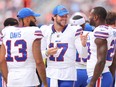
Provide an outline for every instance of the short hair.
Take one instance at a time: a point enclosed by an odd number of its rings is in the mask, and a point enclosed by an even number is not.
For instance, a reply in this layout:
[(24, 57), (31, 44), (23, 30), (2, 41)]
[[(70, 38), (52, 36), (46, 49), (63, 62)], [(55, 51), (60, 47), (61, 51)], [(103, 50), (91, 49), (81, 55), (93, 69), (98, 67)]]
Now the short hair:
[(17, 20), (18, 19), (12, 18), (9, 18), (5, 19), (4, 23), (4, 27), (9, 26), (14, 26), (19, 24)]
[(101, 6), (97, 7), (94, 7), (93, 10), (94, 10), (93, 13), (94, 14), (98, 16), (100, 17), (98, 18), (102, 21), (104, 21), (106, 19), (107, 13), (106, 9), (103, 7), (99, 7)]
[(113, 25), (111, 24), (115, 24), (116, 18), (116, 12), (109, 11), (107, 14), (106, 19), (106, 24)]

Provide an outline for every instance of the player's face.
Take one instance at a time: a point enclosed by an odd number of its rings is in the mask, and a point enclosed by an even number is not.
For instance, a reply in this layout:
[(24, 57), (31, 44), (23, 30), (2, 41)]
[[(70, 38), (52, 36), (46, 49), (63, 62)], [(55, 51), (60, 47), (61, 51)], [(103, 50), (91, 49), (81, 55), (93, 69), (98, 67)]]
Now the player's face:
[(61, 16), (57, 15), (56, 16), (54, 20), (59, 26), (64, 27), (67, 25), (68, 17), (68, 15)]
[(29, 26), (36, 26), (36, 21), (35, 17), (31, 17), (30, 19), (30, 23)]
[(89, 17), (90, 25), (95, 26), (95, 19), (94, 21), (95, 14), (94, 16), (93, 11), (91, 11)]
[(18, 26), (36, 26), (36, 21), (35, 17), (31, 16), (18, 20), (20, 21), (20, 25)]

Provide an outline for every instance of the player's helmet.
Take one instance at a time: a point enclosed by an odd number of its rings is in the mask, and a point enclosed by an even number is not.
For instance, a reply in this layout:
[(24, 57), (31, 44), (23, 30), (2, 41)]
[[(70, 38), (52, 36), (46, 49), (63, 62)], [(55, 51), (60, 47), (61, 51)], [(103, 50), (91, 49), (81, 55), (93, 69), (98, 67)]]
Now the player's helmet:
[(81, 25), (85, 23), (87, 18), (86, 15), (80, 12), (77, 12), (73, 14), (70, 19), (69, 22), (71, 25)]

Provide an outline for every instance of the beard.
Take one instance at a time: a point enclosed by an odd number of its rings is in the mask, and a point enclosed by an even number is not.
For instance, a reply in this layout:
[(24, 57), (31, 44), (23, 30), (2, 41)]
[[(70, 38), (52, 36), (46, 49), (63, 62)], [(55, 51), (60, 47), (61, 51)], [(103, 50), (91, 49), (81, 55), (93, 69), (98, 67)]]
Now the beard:
[(90, 20), (90, 25), (95, 26), (95, 22), (92, 20)]
[(67, 20), (64, 21), (60, 20), (62, 21), (58, 21), (56, 18), (56, 22), (59, 26), (64, 27), (67, 25)]
[(29, 26), (36, 26), (35, 22), (31, 21), (30, 22)]
[(96, 26), (96, 19), (95, 21), (93, 17), (92, 17), (88, 19), (90, 20), (89, 21), (90, 25), (95, 26)]

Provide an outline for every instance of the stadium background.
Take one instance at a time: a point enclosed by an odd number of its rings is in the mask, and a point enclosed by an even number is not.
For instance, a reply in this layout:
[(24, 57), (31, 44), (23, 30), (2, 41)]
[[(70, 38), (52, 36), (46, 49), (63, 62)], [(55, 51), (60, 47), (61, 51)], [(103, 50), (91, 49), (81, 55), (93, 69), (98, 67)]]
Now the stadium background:
[(35, 11), (36, 12), (41, 14), (41, 16), (37, 18), (39, 24), (48, 24), (52, 22), (51, 19), (51, 15), (52, 17), (51, 13), (53, 9), (56, 5), (61, 4), (65, 6), (69, 9), (70, 13), (70, 15), (74, 13), (75, 12), (79, 11), (84, 12), (88, 17), (90, 9), (94, 7), (95, 6), (101, 6), (105, 7), (108, 11), (112, 10), (116, 11), (116, 0), (0, 0), (0, 31), (3, 27), (3, 23), (6, 18), (11, 17), (17, 18), (16, 16), (19, 9), (23, 8), (24, 7), (29, 7)]

